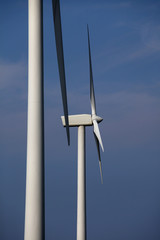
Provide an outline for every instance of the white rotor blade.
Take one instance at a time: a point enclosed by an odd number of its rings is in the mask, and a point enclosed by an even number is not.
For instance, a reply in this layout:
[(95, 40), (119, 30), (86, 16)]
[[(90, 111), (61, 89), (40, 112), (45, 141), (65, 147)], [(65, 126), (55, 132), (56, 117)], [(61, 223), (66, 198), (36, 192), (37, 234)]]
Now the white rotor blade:
[(94, 135), (97, 148), (99, 161), (99, 165), (101, 178), (101, 182), (103, 185), (103, 177), (102, 172), (101, 159), (100, 153), (99, 142), (95, 134), (94, 132)]
[(57, 52), (57, 56), (59, 72), (61, 89), (63, 106), (64, 112), (65, 121), (66, 125), (66, 129), (68, 141), (68, 146), (70, 143), (69, 125), (68, 114), (67, 96), (66, 87), (65, 72), (64, 59), (63, 46), (62, 33), (61, 20), (60, 11), (60, 7), (59, 0), (52, 0), (53, 14), (54, 24), (55, 34), (56, 48)]
[(98, 124), (96, 120), (93, 120), (94, 130), (94, 132), (101, 146), (103, 153), (104, 151), (103, 145), (100, 133)]
[(89, 29), (87, 24), (88, 39), (88, 43), (89, 55), (89, 60), (90, 76), (90, 95), (91, 109), (92, 115), (96, 115), (96, 108), (95, 95), (94, 91), (93, 76), (92, 68), (91, 53), (90, 44)]

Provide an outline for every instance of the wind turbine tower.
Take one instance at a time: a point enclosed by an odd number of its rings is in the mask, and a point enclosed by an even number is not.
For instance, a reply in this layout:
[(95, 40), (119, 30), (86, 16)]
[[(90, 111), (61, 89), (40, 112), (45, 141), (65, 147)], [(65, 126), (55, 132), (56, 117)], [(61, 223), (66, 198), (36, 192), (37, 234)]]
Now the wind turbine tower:
[[(45, 196), (44, 179), (44, 103), (43, 70), (43, 7), (42, 0), (28, 0), (29, 23), (28, 21), (29, 28), (28, 61), (28, 115), (27, 138), (27, 159), (26, 182), (26, 190), (25, 213), (25, 221), (24, 240), (45, 240), (45, 215), (44, 200)], [(53, 7), (54, 21), (56, 44), (57, 53), (61, 87), (63, 104), (65, 119), (67, 126), (66, 131), (67, 129), (68, 144), (69, 142), (68, 110), (67, 103), (67, 99), (65, 77), (63, 53), (62, 37), (60, 13), (60, 9), (59, 0), (52, 0)]]
[(29, 10), (29, 42), (28, 49), (29, 47), (28, 60), (28, 115), (27, 138), (27, 162), (26, 185), (25, 222), (25, 227), (24, 240), (40, 240), (44, 239), (45, 232), (44, 229), (44, 219), (45, 221), (44, 212), (44, 111), (43, 88), (43, 9), (41, 0), (29, 0), (28, 4)]
[[(85, 132), (85, 127), (93, 125), (94, 129), (94, 135), (97, 147), (99, 160), (99, 164), (101, 177), (101, 181), (103, 182), (102, 175), (101, 161), (99, 144), (100, 144), (103, 151), (105, 151), (104, 150), (100, 133), (98, 125), (103, 119), (96, 114), (96, 106), (94, 89), (93, 80), (92, 66), (91, 57), (90, 43), (89, 32), (88, 26), (87, 25), (88, 39), (89, 56), (90, 78), (90, 94), (91, 110), (91, 114), (71, 115), (69, 117), (69, 126), (72, 127), (78, 127), (78, 166), (77, 187), (77, 240), (86, 240), (86, 153)], [(62, 115), (62, 123), (64, 127), (66, 126), (65, 121), (65, 119)]]

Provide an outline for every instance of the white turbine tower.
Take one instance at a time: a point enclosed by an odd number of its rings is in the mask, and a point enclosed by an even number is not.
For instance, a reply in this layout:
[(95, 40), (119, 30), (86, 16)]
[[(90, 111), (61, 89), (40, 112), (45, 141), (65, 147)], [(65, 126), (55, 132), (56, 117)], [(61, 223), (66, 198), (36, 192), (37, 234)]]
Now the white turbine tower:
[[(69, 118), (69, 126), (72, 127), (78, 127), (78, 167), (77, 188), (77, 240), (86, 240), (86, 160), (85, 133), (85, 127), (88, 126), (92, 126), (93, 124), (94, 130), (94, 134), (98, 151), (99, 163), (101, 177), (101, 181), (103, 182), (102, 175), (101, 161), (99, 144), (100, 144), (103, 151), (105, 151), (104, 150), (100, 133), (98, 125), (103, 119), (96, 114), (96, 108), (95, 97), (93, 81), (92, 65), (91, 60), (91, 52), (90, 47), (89, 30), (87, 25), (88, 39), (89, 56), (90, 76), (90, 93), (91, 111), (91, 115), (87, 114), (75, 115), (70, 115)], [(66, 126), (64, 117), (62, 116), (62, 120), (63, 126)]]
[[(44, 114), (43, 73), (43, 9), (42, 0), (28, 0), (29, 16), (29, 49), (28, 58), (29, 56), (28, 65), (28, 115), (27, 138), (27, 159), (26, 182), (26, 190), (25, 213), (25, 221), (24, 240), (45, 240), (45, 217), (44, 200), (45, 196), (44, 181)], [(67, 131), (68, 145), (69, 143), (69, 134), (68, 115), (67, 100), (63, 54), (62, 35), (61, 26), (60, 11), (59, 0), (53, 0), (52, 2), (53, 6), (54, 20), (56, 44), (59, 70), (61, 87), (65, 120), (67, 124)]]

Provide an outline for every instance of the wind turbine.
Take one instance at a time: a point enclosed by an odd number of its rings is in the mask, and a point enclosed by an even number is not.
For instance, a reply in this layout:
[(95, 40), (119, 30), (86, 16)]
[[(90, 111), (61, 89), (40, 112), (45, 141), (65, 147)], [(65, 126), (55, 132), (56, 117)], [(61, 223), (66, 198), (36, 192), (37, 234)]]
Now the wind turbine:
[[(25, 213), (25, 221), (24, 240), (45, 240), (45, 215), (44, 200), (45, 196), (44, 179), (44, 106), (43, 67), (43, 7), (42, 0), (28, 0), (29, 15), (28, 19), (29, 31), (28, 74), (28, 115), (27, 138), (27, 159), (26, 182), (26, 190)], [(68, 113), (66, 88), (64, 64), (62, 36), (59, 0), (52, 0), (53, 8), (55, 33), (57, 53), (59, 71), (63, 104), (65, 119), (67, 127), (67, 131), (68, 145), (70, 141), (69, 136)]]
[[(90, 96), (91, 110), (91, 114), (71, 115), (69, 117), (69, 126), (72, 127), (78, 127), (78, 167), (77, 188), (77, 240), (86, 240), (86, 154), (85, 133), (85, 127), (88, 126), (93, 126), (94, 135), (96, 142), (98, 152), (99, 162), (100, 172), (101, 176), (101, 180), (103, 183), (102, 172), (101, 163), (100, 150), (99, 146), (100, 144), (103, 151), (104, 151), (103, 145), (99, 129), (98, 123), (100, 123), (103, 119), (96, 114), (96, 106), (94, 89), (93, 78), (92, 68), (91, 55), (90, 42), (88, 25), (87, 24), (88, 40), (89, 57), (90, 79)], [(64, 116), (62, 116), (62, 123), (65, 128), (66, 125)]]

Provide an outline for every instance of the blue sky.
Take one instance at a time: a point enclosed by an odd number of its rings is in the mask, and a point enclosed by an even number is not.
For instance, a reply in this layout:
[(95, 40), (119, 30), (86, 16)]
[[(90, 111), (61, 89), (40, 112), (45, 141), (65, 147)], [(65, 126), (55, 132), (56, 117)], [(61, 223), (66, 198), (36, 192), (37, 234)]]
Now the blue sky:
[[(160, 18), (159, 10), (160, 6), (160, 1), (97, 1), (93, 0), (81, 1), (67, 1), (61, 0), (61, 10), (69, 109), (69, 114), (84, 113), (90, 113), (89, 90), (89, 76), (87, 34), (86, 24), (89, 23), (92, 55), (93, 70), (97, 107), (98, 114), (104, 118), (100, 126), (105, 151), (102, 157), (104, 184), (101, 186), (98, 164), (98, 158), (91, 128), (87, 128), (86, 138), (87, 148), (87, 229), (88, 239), (115, 240), (143, 240), (160, 240), (160, 186), (160, 150), (159, 146), (160, 138)], [(0, 0), (0, 137), (0, 239), (6, 240), (10, 239), (23, 240), (24, 224), (26, 152), (27, 100), (28, 22), (28, 2), (23, 0), (8, 1)], [(44, 67), (45, 121), (45, 154), (46, 196), (46, 239), (74, 239), (76, 235), (76, 188), (77, 166), (77, 129), (71, 129), (71, 147), (67, 146), (66, 134), (61, 123), (60, 116), (63, 115), (58, 73), (53, 25), (51, 1), (47, 0), (44, 3)]]

